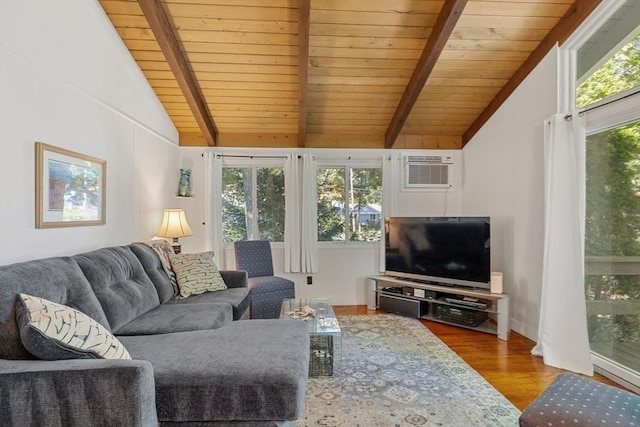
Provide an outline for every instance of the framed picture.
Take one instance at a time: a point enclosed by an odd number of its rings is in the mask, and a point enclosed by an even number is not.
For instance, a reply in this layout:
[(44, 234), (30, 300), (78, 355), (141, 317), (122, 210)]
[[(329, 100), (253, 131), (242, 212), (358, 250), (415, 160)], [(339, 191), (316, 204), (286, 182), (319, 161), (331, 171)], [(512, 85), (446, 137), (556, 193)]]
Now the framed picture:
[(98, 225), (106, 224), (106, 161), (36, 141), (36, 228), (68, 227)]

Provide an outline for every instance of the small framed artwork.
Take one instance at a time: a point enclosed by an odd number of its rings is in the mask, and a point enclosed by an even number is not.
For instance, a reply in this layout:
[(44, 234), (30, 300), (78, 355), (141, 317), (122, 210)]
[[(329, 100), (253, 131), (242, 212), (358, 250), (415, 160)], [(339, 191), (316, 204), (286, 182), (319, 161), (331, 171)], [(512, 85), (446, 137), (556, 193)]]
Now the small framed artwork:
[(102, 225), (106, 223), (106, 161), (36, 141), (36, 228), (70, 227), (81, 226)]

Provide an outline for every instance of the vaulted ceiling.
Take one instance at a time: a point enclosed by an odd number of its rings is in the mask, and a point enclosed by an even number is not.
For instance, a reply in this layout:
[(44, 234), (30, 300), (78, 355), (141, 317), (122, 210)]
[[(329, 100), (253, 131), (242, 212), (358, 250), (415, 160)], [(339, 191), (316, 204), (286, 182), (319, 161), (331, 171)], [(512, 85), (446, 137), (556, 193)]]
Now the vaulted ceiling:
[(392, 148), (462, 148), (556, 43), (563, 42), (602, 0), (137, 0), (98, 0), (152, 86), (180, 133), (180, 145), (283, 147)]

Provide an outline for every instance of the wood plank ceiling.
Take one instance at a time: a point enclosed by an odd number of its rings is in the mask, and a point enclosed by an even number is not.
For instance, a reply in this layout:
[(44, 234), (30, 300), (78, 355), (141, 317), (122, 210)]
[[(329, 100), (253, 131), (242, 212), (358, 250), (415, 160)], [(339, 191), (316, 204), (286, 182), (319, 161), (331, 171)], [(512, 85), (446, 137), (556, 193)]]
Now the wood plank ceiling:
[(254, 146), (261, 147), (412, 148), (461, 148), (469, 141), (557, 41), (562, 43), (602, 0), (138, 0), (98, 0), (158, 96), (180, 133), (180, 145)]

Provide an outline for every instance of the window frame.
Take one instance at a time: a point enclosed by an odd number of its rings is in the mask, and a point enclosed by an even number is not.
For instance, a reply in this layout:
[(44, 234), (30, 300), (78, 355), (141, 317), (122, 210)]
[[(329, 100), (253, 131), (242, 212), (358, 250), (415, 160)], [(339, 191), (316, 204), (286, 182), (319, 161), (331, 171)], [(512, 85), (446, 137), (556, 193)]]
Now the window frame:
[[(578, 30), (571, 35), (558, 51), (559, 81), (559, 111), (578, 111), (585, 115), (586, 123), (586, 137), (592, 135), (629, 124), (640, 120), (640, 111), (637, 107), (640, 103), (640, 88), (629, 89), (580, 108), (576, 107), (577, 73), (577, 51), (627, 0), (612, 0), (603, 3), (592, 13)], [(591, 355), (596, 371), (632, 389), (636, 388), (638, 378), (628, 370), (623, 368), (591, 351)]]
[(589, 40), (589, 38), (628, 0), (610, 0), (599, 5), (575, 32), (559, 47), (559, 57), (558, 64), (560, 77), (558, 90), (559, 98), (559, 111), (572, 111), (592, 108), (600, 104), (609, 102), (625, 93), (621, 93), (581, 108), (576, 107), (577, 73), (577, 52), (581, 46)]

